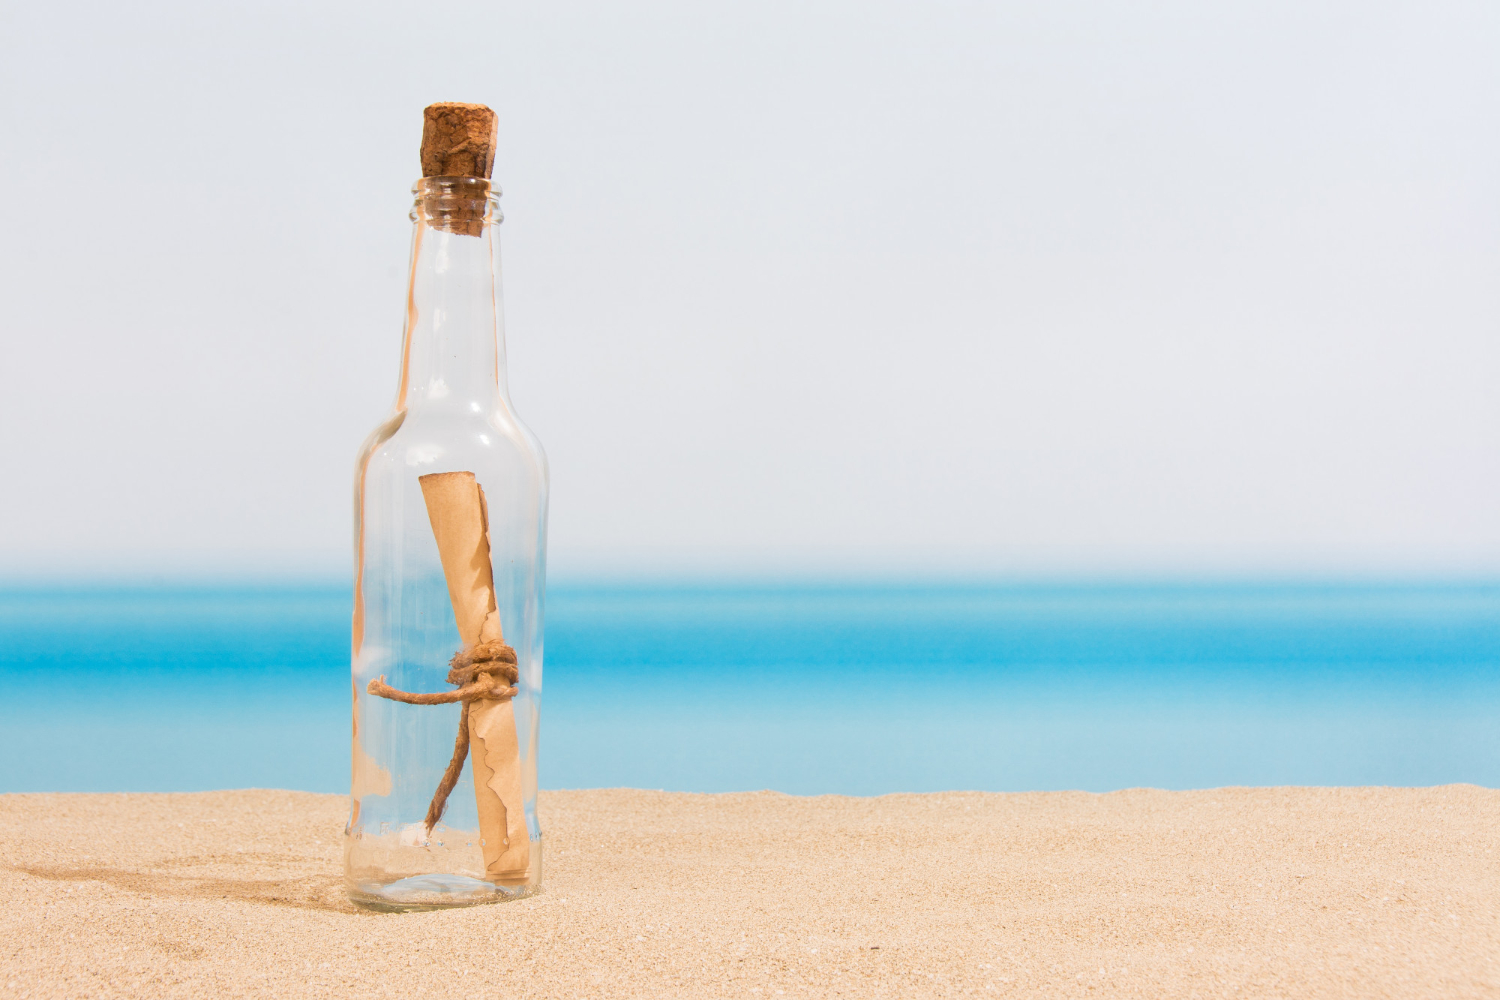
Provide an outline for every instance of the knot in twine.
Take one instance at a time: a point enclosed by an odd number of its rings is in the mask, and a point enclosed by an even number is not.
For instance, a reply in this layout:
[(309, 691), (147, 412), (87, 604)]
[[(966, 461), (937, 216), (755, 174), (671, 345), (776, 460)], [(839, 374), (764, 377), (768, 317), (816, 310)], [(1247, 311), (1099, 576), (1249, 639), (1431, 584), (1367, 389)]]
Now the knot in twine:
[(468, 651), (460, 651), (451, 659), (447, 682), (461, 686), (455, 691), (432, 693), (413, 693), (401, 691), (386, 684), (384, 675), (370, 682), (366, 689), (369, 694), (409, 704), (446, 704), (456, 702), (467, 703), (480, 698), (504, 700), (514, 697), (518, 689), (513, 686), (518, 679), (517, 655), (513, 648), (501, 642), (478, 643)]
[(425, 821), (429, 834), (441, 818), (449, 795), (456, 784), (469, 748), (468, 718), (471, 702), (478, 700), (506, 701), (517, 695), (518, 667), (516, 650), (502, 642), (484, 642), (456, 653), (450, 661), (447, 683), (459, 685), (458, 690), (432, 693), (412, 693), (393, 688), (385, 683), (385, 674), (368, 683), (367, 694), (409, 704), (426, 705), (463, 703), (453, 754), (430, 804)]

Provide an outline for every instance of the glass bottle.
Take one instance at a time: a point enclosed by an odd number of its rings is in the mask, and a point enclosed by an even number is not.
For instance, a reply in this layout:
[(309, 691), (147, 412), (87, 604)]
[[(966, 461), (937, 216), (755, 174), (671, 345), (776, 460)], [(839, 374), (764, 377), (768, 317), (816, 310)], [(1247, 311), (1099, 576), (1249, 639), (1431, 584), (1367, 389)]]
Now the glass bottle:
[[(415, 184), (414, 225), (400, 380), (393, 413), (367, 440), (358, 458), (355, 486), (355, 579), (352, 642), (353, 722), (351, 808), (345, 835), (345, 880), (351, 900), (374, 909), (423, 909), (517, 898), (540, 890), (542, 839), (535, 812), (548, 472), (541, 445), (516, 414), (507, 390), (500, 292), (498, 188), (478, 177), (428, 176)], [(444, 804), (439, 785), (452, 786)]]

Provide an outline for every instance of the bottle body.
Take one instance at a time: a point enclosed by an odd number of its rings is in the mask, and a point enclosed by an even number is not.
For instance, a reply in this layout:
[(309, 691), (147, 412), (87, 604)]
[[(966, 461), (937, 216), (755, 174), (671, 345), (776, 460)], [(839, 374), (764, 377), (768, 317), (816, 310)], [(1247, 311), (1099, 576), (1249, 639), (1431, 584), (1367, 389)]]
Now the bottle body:
[[(357, 463), (355, 489), (355, 593), (351, 655), (353, 718), (351, 809), (345, 837), (346, 882), (351, 898), (365, 906), (389, 909), (428, 908), (514, 898), (540, 889), (541, 835), (535, 812), (538, 730), (542, 672), (547, 490), (547, 466), (540, 444), (515, 413), (506, 390), (498, 272), (498, 210), (486, 181), (429, 177), (419, 184), (401, 378), (395, 412), (367, 441)], [(502, 649), (500, 673), (475, 674), (491, 664), (470, 662), (480, 649)], [(434, 486), (446, 483), (465, 490), (457, 509)], [(435, 704), (397, 700), (402, 694), (456, 699)]]

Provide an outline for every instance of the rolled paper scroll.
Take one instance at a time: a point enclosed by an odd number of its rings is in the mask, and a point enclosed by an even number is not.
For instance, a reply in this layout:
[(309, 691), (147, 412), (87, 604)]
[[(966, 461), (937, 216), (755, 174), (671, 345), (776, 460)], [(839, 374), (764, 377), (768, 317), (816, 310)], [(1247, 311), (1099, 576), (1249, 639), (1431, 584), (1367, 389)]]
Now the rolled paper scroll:
[[(481, 642), (503, 642), (493, 583), (486, 503), (483, 492), (472, 472), (448, 472), (419, 477), (463, 647), (466, 651)], [(530, 865), (530, 841), (525, 820), (519, 745), (512, 701), (478, 698), (469, 705), (470, 762), (474, 781), (486, 877), (501, 883), (525, 881)]]

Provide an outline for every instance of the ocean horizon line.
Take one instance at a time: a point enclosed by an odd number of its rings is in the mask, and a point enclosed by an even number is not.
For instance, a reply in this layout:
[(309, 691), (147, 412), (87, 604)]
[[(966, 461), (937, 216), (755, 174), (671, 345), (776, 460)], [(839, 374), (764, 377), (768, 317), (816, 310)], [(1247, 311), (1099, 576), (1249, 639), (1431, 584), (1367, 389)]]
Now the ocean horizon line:
[[(1485, 590), (1500, 589), (1500, 571), (1481, 573), (1166, 573), (977, 574), (933, 571), (929, 573), (781, 573), (561, 574), (548, 579), (547, 590), (574, 593), (633, 591), (648, 593), (791, 592), (889, 593), (907, 591), (1018, 593), (1072, 592), (1105, 594), (1113, 591), (1162, 592), (1207, 591), (1250, 594), (1273, 590), (1308, 594), (1323, 590), (1357, 592)], [(353, 592), (351, 578), (322, 574), (184, 573), (131, 575), (15, 577), (0, 576), (0, 598), (35, 595), (207, 592), (222, 594), (268, 592)]]

